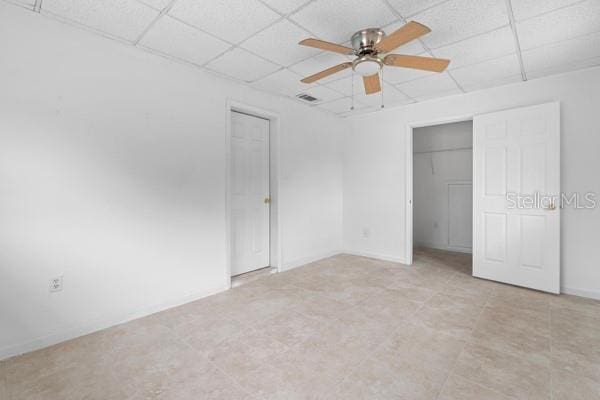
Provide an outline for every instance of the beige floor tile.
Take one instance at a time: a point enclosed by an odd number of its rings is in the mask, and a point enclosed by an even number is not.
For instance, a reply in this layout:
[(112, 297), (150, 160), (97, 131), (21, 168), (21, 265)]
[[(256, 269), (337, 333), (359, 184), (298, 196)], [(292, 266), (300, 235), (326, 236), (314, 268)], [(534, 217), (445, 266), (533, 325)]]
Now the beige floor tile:
[(267, 336), (287, 345), (291, 347), (302, 341), (307, 339), (312, 336), (318, 335), (323, 328), (331, 323), (328, 319), (316, 316), (306, 316), (291, 310), (289, 313), (281, 314), (256, 325), (254, 327), (257, 331), (261, 332)]
[(347, 304), (319, 295), (312, 295), (303, 301), (298, 303), (297, 307), (294, 310), (304, 315), (318, 317), (335, 319), (337, 315), (351, 307)]
[(542, 312), (536, 311), (532, 311), (515, 307), (497, 306), (487, 305), (482, 313), (481, 319), (487, 321), (496, 321), (496, 323), (504, 325), (506, 328), (516, 332), (527, 334), (533, 334), (546, 337), (550, 337), (550, 314), (547, 310)]
[(193, 359), (187, 362), (155, 375), (148, 380), (139, 384), (130, 400), (178, 400), (197, 399), (210, 400), (233, 399), (243, 399), (246, 395), (237, 384), (204, 360), (195, 363)]
[(78, 400), (82, 399), (97, 400), (120, 400), (126, 398), (130, 395), (126, 390), (109, 371), (99, 370), (89, 366), (82, 365), (63, 370), (32, 380), (26, 378), (20, 381), (7, 384), (7, 399), (12, 400)]
[(177, 327), (172, 328), (173, 333), (179, 339), (197, 351), (205, 355), (209, 353), (212, 349), (225, 340), (230, 337), (236, 335), (246, 327), (236, 320), (226, 318), (222, 318), (218, 317), (197, 319), (190, 323), (178, 325)]
[(283, 399), (375, 399), (504, 400), (508, 398), (549, 399), (551, 387), (554, 400), (600, 398), (596, 381), (600, 381), (600, 302), (569, 296), (556, 296), (472, 278), (470, 255), (417, 249), (413, 266), (347, 255), (331, 257), (289, 271), (265, 276), (229, 291), (0, 363), (0, 400), (42, 399), (47, 400), (235, 399), (250, 400)]
[(286, 289), (274, 289), (264, 292), (260, 295), (234, 306), (223, 308), (220, 313), (224, 317), (236, 320), (248, 326), (253, 326), (258, 323), (262, 322), (275, 316), (297, 308), (302, 301), (296, 296), (299, 289), (294, 287)]
[(417, 286), (407, 283), (406, 279), (400, 274), (391, 277), (389, 272), (386, 271), (381, 273), (373, 274), (366, 278), (367, 282), (371, 285), (381, 288), (397, 291), (398, 295), (412, 301), (423, 302), (432, 297), (437, 291), (421, 286)]
[(522, 356), (533, 359), (548, 366), (550, 360), (551, 346), (549, 323), (549, 310), (535, 311), (526, 308), (522, 309), (511, 306), (507, 306), (505, 302), (493, 303), (502, 305), (490, 306), (490, 301), (485, 307), (473, 331), (471, 341), (473, 343), (508, 352), (518, 356)]
[(426, 265), (424, 266), (414, 266), (409, 269), (408, 273), (402, 278), (409, 284), (415, 286), (424, 287), (433, 290), (439, 290), (445, 286), (456, 273), (440, 268)]
[(396, 290), (380, 288), (378, 292), (369, 297), (355, 307), (356, 310), (371, 316), (376, 317), (378, 321), (385, 321), (394, 324), (398, 324), (412, 316), (419, 308), (421, 303), (410, 300), (405, 297), (400, 290)]
[(208, 358), (215, 363), (217, 367), (230, 376), (234, 376), (259, 367), (267, 362), (271, 358), (288, 350), (289, 347), (276, 340), (252, 328), (247, 328), (235, 335), (224, 340), (208, 352)]
[(496, 286), (488, 302), (489, 306), (499, 306), (512, 307), (517, 309), (541, 313), (549, 312), (550, 308), (550, 304), (555, 295), (550, 294), (528, 289), (503, 284)]
[(470, 342), (492, 348), (501, 351), (505, 351), (518, 356), (523, 356), (530, 357), (541, 363), (549, 364), (551, 352), (551, 341), (549, 336), (539, 335), (534, 332), (528, 332), (517, 329), (504, 322), (494, 319), (493, 316), (486, 315), (484, 310), (484, 315), (480, 318), (475, 327), (471, 336)]
[(596, 339), (600, 340), (600, 314), (596, 315), (590, 315), (577, 309), (559, 308), (552, 307), (550, 312), (551, 320), (551, 332), (554, 341), (558, 342), (562, 341), (569, 342), (574, 338), (582, 338), (592, 340)]
[(600, 318), (600, 300), (596, 300), (569, 295), (563, 295), (559, 296), (553, 296), (551, 300), (551, 307), (554, 309), (563, 309), (573, 311), (580, 315), (585, 315), (594, 318)]
[(378, 292), (380, 288), (369, 284), (366, 280), (360, 278), (356, 280), (334, 280), (324, 281), (319, 285), (318, 289), (307, 289), (316, 292), (316, 294), (350, 305), (356, 305), (370, 296)]
[(440, 293), (469, 299), (472, 304), (478, 304), (483, 305), (492, 294), (497, 284), (493, 282), (481, 279), (474, 278), (469, 275), (457, 273), (453, 275), (449, 281), (444, 286), (440, 288)]
[(389, 357), (371, 358), (366, 360), (350, 375), (343, 381), (340, 389), (337, 394), (337, 399), (358, 400), (370, 400), (374, 399), (383, 400), (391, 399), (430, 400), (436, 399), (447, 376), (447, 372), (439, 369), (428, 369), (416, 364), (416, 366), (405, 360)]
[[(295, 346), (293, 350), (307, 355), (307, 359), (312, 361), (312, 365), (327, 366), (328, 370), (335, 371), (336, 375), (344, 376), (362, 360), (374, 351), (385, 339), (391, 330), (384, 328), (388, 325), (376, 322), (372, 319), (356, 317), (339, 321), (321, 330), (319, 335), (313, 336)], [(356, 329), (359, 324), (363, 329)]]
[(552, 375), (552, 387), (553, 391), (552, 396), (552, 400), (583, 400), (600, 399), (600, 385), (599, 381), (576, 375), (563, 371), (559, 371), (553, 370)]
[(572, 342), (552, 342), (552, 367), (559, 371), (563, 371), (578, 375), (587, 377), (594, 380), (600, 380), (600, 340), (589, 340), (573, 338)]
[(461, 338), (465, 338), (469, 337), (481, 312), (483, 305), (477, 302), (473, 303), (462, 297), (444, 294), (437, 294), (426, 302), (423, 307), (418, 310), (411, 319), (414, 323), (448, 334)]
[(451, 375), (445, 383), (441, 393), (437, 400), (510, 400), (512, 398), (477, 384), (471, 382), (465, 379), (455, 375)]
[(421, 326), (406, 323), (398, 327), (389, 339), (387, 339), (374, 355), (375, 358), (385, 355), (410, 362), (413, 366), (419, 366), (425, 369), (436, 369), (449, 370), (455, 363), (459, 355), (466, 343), (464, 340)]
[(508, 352), (504, 352), (478, 345), (468, 344), (462, 353), (454, 369), (453, 373), (478, 384), (512, 397), (535, 400), (548, 399), (550, 395), (550, 368), (535, 361), (522, 357), (518, 357)]
[[(332, 368), (332, 364), (324, 357), (320, 360), (315, 360), (313, 353), (306, 351), (309, 347), (299, 346), (285, 353), (270, 359), (267, 365), (258, 369), (252, 370), (244, 374), (236, 376), (237, 381), (246, 393), (260, 399), (303, 400), (329, 399), (342, 378), (342, 375)], [(315, 362), (324, 360), (326, 362)]]
[[(50, 376), (60, 375), (64, 371), (71, 371), (75, 374), (80, 365), (90, 365), (99, 370), (108, 369), (115, 361), (118, 354), (122, 347), (120, 334), (123, 330), (123, 325), (113, 328), (65, 342), (40, 350), (8, 359), (3, 362), (4, 374), (7, 388), (12, 387), (10, 391), (14, 393), (14, 387), (37, 381), (46, 382)], [(65, 382), (69, 381), (66, 377)]]

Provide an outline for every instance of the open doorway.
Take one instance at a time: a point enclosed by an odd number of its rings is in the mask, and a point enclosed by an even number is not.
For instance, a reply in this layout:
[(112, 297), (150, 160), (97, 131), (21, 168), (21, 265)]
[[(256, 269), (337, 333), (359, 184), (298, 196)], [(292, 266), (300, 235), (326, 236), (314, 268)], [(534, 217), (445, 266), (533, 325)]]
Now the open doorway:
[(471, 266), (473, 226), (473, 120), (414, 128), (412, 133), (413, 223), (412, 232), (414, 257), (450, 260), (466, 269)]

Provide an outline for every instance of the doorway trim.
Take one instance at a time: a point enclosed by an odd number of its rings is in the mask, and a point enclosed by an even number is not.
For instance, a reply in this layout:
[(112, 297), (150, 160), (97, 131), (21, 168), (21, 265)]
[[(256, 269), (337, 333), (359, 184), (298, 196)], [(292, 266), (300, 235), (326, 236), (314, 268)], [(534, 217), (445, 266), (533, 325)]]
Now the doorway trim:
[(473, 120), (476, 114), (465, 114), (456, 116), (420, 121), (409, 122), (406, 127), (405, 133), (406, 155), (405, 153), (406, 163), (406, 174), (405, 178), (406, 182), (405, 211), (405, 225), (406, 229), (405, 234), (405, 264), (412, 265), (413, 261), (413, 129), (430, 126), (448, 124)]
[(225, 272), (224, 280), (227, 289), (231, 288), (231, 186), (232, 182), (231, 171), (231, 140), (232, 128), (231, 124), (232, 112), (237, 112), (269, 120), (269, 165), (270, 215), (269, 221), (270, 227), (269, 243), (270, 267), (276, 268), (277, 272), (281, 272), (282, 245), (281, 241), (280, 216), (280, 176), (279, 172), (280, 158), (280, 115), (273, 111), (260, 108), (237, 101), (228, 99), (226, 103), (226, 138), (225, 142), (226, 152), (225, 201), (226, 207), (225, 230), (226, 237)]

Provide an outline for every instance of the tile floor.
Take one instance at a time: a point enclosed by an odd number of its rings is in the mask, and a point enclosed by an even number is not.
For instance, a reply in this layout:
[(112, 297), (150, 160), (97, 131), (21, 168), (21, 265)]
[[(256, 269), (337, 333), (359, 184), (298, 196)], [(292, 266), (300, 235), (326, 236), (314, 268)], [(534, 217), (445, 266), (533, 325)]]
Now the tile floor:
[(600, 302), (569, 296), (555, 296), (471, 278), (469, 256), (420, 249), (412, 267), (342, 254), (283, 273), (268, 275), (221, 294), (29, 354), (9, 359), (0, 364), (0, 399), (88, 400), (189, 399), (394, 399), (481, 400), (520, 399), (587, 400), (600, 398)]

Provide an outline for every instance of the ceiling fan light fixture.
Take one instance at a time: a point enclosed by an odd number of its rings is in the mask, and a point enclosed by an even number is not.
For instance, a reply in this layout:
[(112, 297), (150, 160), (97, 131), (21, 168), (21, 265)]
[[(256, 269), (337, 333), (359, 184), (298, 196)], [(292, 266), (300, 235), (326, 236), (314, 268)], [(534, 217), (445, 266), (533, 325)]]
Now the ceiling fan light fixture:
[(357, 73), (363, 76), (370, 76), (379, 73), (383, 66), (383, 62), (379, 58), (372, 56), (367, 55), (357, 59), (353, 63), (353, 70)]

